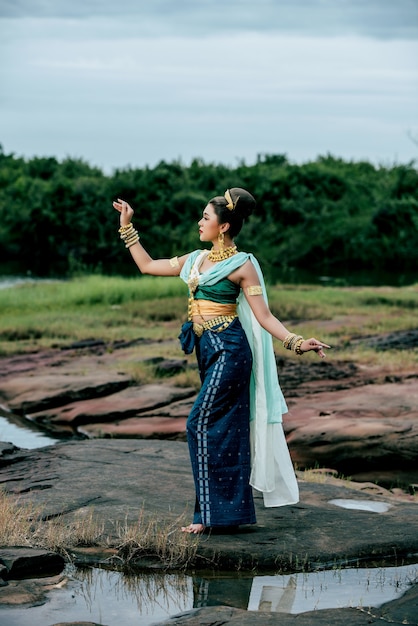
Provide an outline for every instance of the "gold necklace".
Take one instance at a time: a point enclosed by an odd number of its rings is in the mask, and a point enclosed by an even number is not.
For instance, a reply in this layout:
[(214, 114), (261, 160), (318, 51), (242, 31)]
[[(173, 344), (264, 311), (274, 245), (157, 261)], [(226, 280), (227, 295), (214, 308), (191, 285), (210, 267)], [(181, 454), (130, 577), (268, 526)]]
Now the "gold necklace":
[(228, 259), (237, 253), (237, 248), (235, 245), (221, 250), (215, 250), (213, 247), (208, 254), (208, 260), (212, 262), (217, 262)]

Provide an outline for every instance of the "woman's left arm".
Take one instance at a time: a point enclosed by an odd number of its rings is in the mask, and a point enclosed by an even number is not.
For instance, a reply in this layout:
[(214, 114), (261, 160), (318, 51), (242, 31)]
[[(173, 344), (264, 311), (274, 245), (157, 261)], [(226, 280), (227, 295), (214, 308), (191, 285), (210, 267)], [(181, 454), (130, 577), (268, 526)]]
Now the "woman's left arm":
[[(274, 337), (283, 342), (287, 338), (293, 334), (286, 328), (283, 323), (272, 314), (262, 294), (259, 278), (256, 270), (251, 261), (248, 261), (235, 272), (236, 276), (230, 278), (238, 279), (244, 294), (259, 324)], [(302, 352), (314, 351), (322, 358), (326, 357), (324, 348), (331, 348), (327, 344), (314, 338), (303, 340), (299, 347)]]

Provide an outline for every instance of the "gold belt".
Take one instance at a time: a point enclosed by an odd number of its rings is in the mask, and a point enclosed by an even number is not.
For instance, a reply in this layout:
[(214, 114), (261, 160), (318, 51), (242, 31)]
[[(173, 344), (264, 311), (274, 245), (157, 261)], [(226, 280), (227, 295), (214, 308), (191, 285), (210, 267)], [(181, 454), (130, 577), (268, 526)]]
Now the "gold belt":
[(209, 316), (213, 315), (218, 317), (219, 316), (227, 316), (236, 315), (237, 307), (235, 303), (226, 304), (218, 303), (212, 301), (204, 300), (193, 300), (190, 304), (190, 316)]
[[(236, 314), (234, 315), (223, 315), (216, 317), (201, 324), (199, 323), (193, 323), (193, 329), (195, 333), (198, 337), (202, 336), (203, 332), (210, 329), (213, 329), (213, 332), (220, 332), (226, 329), (229, 325), (237, 316)], [(213, 328), (214, 326), (218, 326), (218, 328)]]

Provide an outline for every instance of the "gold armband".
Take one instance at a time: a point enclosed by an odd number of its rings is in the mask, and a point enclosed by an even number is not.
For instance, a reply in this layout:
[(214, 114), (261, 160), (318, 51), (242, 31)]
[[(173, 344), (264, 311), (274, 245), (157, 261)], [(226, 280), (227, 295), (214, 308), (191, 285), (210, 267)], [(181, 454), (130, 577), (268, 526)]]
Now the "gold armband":
[(247, 289), (247, 294), (250, 296), (262, 295), (263, 292), (262, 289), (261, 285), (255, 285), (253, 286), (249, 286)]
[(177, 256), (173, 257), (174, 258), (169, 259), (170, 266), (173, 268), (178, 268), (179, 266), (179, 261)]

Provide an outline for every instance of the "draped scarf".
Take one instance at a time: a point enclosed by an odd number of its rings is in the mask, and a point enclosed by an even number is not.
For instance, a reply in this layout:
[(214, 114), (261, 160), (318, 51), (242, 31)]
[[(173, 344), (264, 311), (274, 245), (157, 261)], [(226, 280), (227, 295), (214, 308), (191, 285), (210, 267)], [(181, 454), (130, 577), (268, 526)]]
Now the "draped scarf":
[[(250, 483), (254, 488), (263, 493), (265, 507), (281, 506), (298, 502), (299, 492), (295, 474), (282, 427), (282, 417), (288, 410), (279, 382), (272, 337), (258, 322), (242, 290), (237, 299), (237, 312), (252, 351), (253, 361), (250, 384), (250, 420), (251, 472)], [(181, 271), (180, 276), (184, 282), (210, 286), (225, 278), (248, 260), (255, 266), (262, 289), (262, 295), (268, 305), (268, 300), (263, 275), (258, 261), (252, 254), (240, 252), (229, 258), (214, 265), (202, 274), (199, 269), (208, 251), (196, 250), (189, 255)]]

